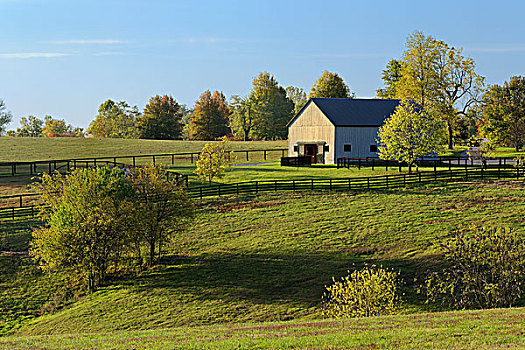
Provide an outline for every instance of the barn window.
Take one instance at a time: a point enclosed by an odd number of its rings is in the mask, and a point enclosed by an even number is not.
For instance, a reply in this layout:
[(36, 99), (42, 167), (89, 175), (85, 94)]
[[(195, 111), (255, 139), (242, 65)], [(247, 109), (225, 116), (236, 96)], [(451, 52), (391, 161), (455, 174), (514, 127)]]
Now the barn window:
[(329, 145), (324, 145), (323, 148), (324, 153), (325, 152), (329, 152)]
[(298, 145), (294, 145), (293, 150), (296, 154), (298, 151)]
[(344, 144), (344, 152), (351, 152), (351, 144)]
[(377, 145), (370, 145), (370, 152), (374, 152), (373, 153), (377, 152)]

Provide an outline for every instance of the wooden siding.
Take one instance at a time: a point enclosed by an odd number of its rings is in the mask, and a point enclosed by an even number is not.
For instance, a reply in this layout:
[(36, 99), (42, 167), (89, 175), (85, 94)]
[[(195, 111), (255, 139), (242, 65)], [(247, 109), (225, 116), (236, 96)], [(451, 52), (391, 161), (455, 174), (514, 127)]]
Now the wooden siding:
[(334, 164), (335, 160), (334, 154), (335, 128), (333, 124), (330, 121), (314, 103), (310, 103), (293, 122), (288, 129), (288, 154), (290, 157), (299, 155), (298, 152), (294, 152), (294, 147), (299, 142), (326, 142), (329, 148), (329, 151), (324, 153), (326, 164)]
[[(377, 152), (370, 152), (370, 145), (377, 145), (376, 139), (379, 127), (337, 127), (335, 131), (337, 146), (336, 144), (335, 159), (344, 157), (353, 158), (377, 157)], [(344, 144), (351, 144), (351, 152), (344, 152)]]

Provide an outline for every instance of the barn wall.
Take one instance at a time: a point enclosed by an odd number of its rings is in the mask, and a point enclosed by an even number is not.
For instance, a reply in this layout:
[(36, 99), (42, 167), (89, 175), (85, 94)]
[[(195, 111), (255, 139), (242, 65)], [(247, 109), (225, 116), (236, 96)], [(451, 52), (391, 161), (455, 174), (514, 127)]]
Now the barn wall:
[(335, 128), (328, 118), (326, 118), (319, 108), (314, 103), (310, 103), (289, 127), (288, 130), (288, 156), (298, 156), (299, 152), (294, 152), (294, 145), (297, 145), (297, 142), (326, 142), (329, 148), (328, 152), (324, 152), (326, 164), (333, 164), (335, 159), (334, 154), (334, 148)]
[[(370, 145), (377, 145), (376, 139), (379, 127), (337, 127), (335, 132), (336, 138), (336, 159), (345, 157), (350, 158), (356, 158), (377, 157), (377, 152), (370, 152)], [(351, 152), (344, 152), (344, 144), (351, 144)]]

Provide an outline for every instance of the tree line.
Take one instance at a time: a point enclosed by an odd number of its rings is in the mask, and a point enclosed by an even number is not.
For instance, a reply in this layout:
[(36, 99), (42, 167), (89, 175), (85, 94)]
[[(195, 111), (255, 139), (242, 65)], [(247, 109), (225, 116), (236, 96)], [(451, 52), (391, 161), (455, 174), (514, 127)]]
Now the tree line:
[[(352, 97), (349, 87), (337, 73), (325, 71), (312, 87), (308, 97), (302, 88), (291, 86), (285, 88), (280, 85), (274, 76), (267, 72), (262, 72), (253, 79), (251, 92), (246, 96), (233, 95), (228, 101), (222, 92), (205, 90), (191, 108), (177, 102), (171, 95), (153, 96), (141, 112), (137, 106), (131, 106), (125, 101), (106, 100), (99, 106), (97, 114), (85, 133), (98, 138), (133, 138), (175, 140), (179, 139), (194, 140), (215, 140), (224, 136), (245, 140), (272, 140), (287, 138), (287, 123), (304, 105), (310, 97)], [(56, 120), (49, 116), (42, 120), (34, 116), (21, 117), (19, 129), (8, 131), (9, 136), (35, 137), (44, 136), (84, 136), (84, 130), (70, 126), (62, 120)], [(0, 119), (0, 127), (9, 123), (12, 119), (11, 113), (5, 112), (4, 119)]]

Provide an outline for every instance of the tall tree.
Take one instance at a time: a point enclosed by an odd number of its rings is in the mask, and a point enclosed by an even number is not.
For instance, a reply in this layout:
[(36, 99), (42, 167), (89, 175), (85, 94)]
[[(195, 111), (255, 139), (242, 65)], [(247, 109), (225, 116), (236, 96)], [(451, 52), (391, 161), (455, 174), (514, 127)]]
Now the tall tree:
[(350, 93), (349, 87), (337, 73), (333, 73), (326, 71), (324, 71), (320, 78), (313, 85), (309, 94), (309, 98), (348, 98), (353, 97)]
[(108, 99), (99, 106), (98, 113), (95, 119), (91, 122), (87, 132), (95, 137), (103, 138), (107, 137), (114, 138), (132, 138), (137, 137), (137, 131), (135, 126), (136, 120), (140, 115), (140, 113), (137, 106), (130, 107), (125, 101), (115, 102), (110, 99)]
[(290, 86), (285, 89), (287, 94), (287, 96), (294, 104), (294, 114), (297, 114), (306, 103), (307, 103), (308, 99), (306, 94), (302, 88), (294, 87), (295, 86)]
[(12, 120), (12, 114), (8, 111), (6, 111), (6, 107), (4, 101), (0, 99), (0, 135), (2, 135), (5, 131), (6, 127)]
[(497, 85), (492, 85), (484, 95), (483, 102), (483, 112), (482, 131), (488, 138), (498, 143), (512, 145), (517, 152), (525, 143), (525, 77), (519, 76), (513, 76), (509, 81), (504, 83), (503, 86)]
[(287, 137), (287, 124), (293, 115), (294, 105), (292, 101), (287, 97), (285, 89), (279, 85), (275, 78), (267, 72), (259, 74), (252, 82), (253, 87), (249, 96), (251, 110), (251, 114), (253, 111), (253, 124), (251, 131), (254, 138), (269, 140), (282, 139)]
[(404, 161), (409, 165), (409, 174), (413, 165), (417, 159), (430, 153), (434, 153), (438, 151), (443, 140), (444, 132), (443, 125), (440, 120), (435, 119), (423, 110), (412, 101), (404, 100), (395, 110), (393, 114), (385, 120), (384, 125), (379, 128), (378, 135), (378, 154), (380, 159)]
[(162, 96), (156, 95), (150, 99), (144, 110), (143, 115), (137, 118), (137, 125), (139, 133), (139, 137), (145, 139), (163, 139), (167, 140), (180, 139), (182, 138), (182, 125), (181, 121), (182, 117), (182, 113), (181, 106), (170, 96), (166, 95)]
[(401, 71), (402, 69), (402, 62), (395, 59), (391, 59), (387, 64), (386, 69), (382, 73), (382, 79), (385, 87), (377, 90), (376, 89), (377, 97), (383, 99), (392, 99), (396, 98), (396, 83), (401, 79), (402, 75)]
[(42, 136), (42, 132), (44, 123), (44, 121), (32, 115), (27, 116), (29, 117), (22, 117), (20, 120), (20, 127), (16, 129), (16, 135), (20, 137), (37, 137)]
[(229, 132), (228, 123), (230, 112), (227, 105), (226, 99), (222, 92), (216, 91), (212, 94), (208, 89), (200, 97), (196, 102), (190, 124), (190, 140), (214, 140), (225, 135)]
[(233, 134), (237, 137), (241, 138), (245, 141), (251, 140), (251, 130), (253, 126), (253, 122), (254, 110), (252, 106), (252, 101), (247, 97), (241, 97), (237, 95), (232, 95), (229, 106), (231, 111), (230, 118), (229, 126)]
[(401, 70), (401, 79), (395, 84), (397, 97), (404, 99), (411, 99), (415, 101), (436, 117), (442, 119), (447, 126), (448, 132), (448, 145), (449, 149), (453, 148), (454, 127), (458, 118), (468, 116), (468, 112), (478, 101), (478, 97), (482, 91), (484, 78), (475, 72), (475, 62), (470, 58), (466, 58), (461, 54), (462, 50), (449, 46), (444, 42), (430, 36), (426, 36), (421, 32), (417, 31), (407, 37), (407, 48), (403, 55), (403, 62)]

